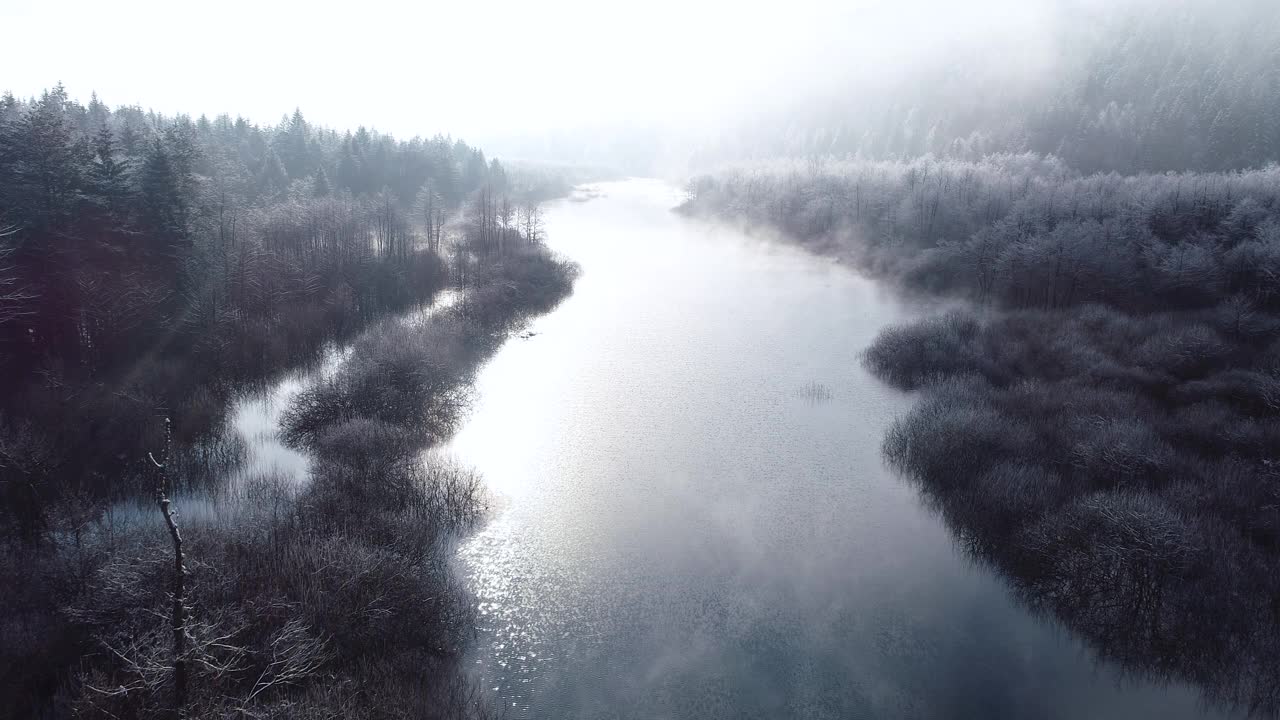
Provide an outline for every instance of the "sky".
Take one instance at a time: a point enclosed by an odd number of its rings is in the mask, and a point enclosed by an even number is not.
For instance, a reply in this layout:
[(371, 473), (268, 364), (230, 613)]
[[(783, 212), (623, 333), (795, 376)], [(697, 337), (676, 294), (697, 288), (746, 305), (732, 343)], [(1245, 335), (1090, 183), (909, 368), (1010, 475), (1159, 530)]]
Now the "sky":
[(445, 132), (466, 137), (614, 124), (693, 127), (713, 124), (734, 115), (855, 76), (888, 80), (922, 57), (935, 57), (958, 43), (1016, 38), (1021, 47), (1033, 47), (1049, 20), (1048, 5), (1070, 0), (796, 0), (764, 2), (719, 0), (649, 0), (642, 2), (563, 0), (398, 3), (386, 0), (286, 2), (235, 0), (195, 4), (155, 0), (0, 0), (0, 27), (6, 28), (0, 87), (26, 97), (62, 81), (72, 96), (86, 101), (93, 90), (109, 105), (134, 104), (168, 113), (213, 114), (227, 112), (269, 124), (298, 106), (311, 121), (341, 129), (365, 125), (404, 136)]

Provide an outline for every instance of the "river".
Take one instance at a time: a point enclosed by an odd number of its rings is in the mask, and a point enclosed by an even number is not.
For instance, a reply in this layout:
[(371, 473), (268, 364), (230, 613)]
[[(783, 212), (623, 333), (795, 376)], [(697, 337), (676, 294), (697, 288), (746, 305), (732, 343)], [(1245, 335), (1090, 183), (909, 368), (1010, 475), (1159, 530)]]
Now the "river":
[(481, 470), (494, 499), (493, 519), (460, 550), (461, 564), (480, 605), (480, 625), (469, 665), (511, 718), (857, 718), (1189, 718), (1206, 716), (1195, 689), (1123, 677), (1051, 620), (1031, 614), (1014, 599), (1003, 581), (967, 557), (915, 488), (886, 467), (879, 450), (885, 428), (913, 402), (862, 371), (857, 357), (882, 327), (916, 312), (873, 283), (828, 260), (669, 212), (679, 197), (664, 183), (636, 180), (603, 184), (547, 209), (548, 242), (584, 268), (572, 298), (532, 324), (528, 338), (513, 338), (479, 374), (473, 411), (456, 437), (440, 451)]

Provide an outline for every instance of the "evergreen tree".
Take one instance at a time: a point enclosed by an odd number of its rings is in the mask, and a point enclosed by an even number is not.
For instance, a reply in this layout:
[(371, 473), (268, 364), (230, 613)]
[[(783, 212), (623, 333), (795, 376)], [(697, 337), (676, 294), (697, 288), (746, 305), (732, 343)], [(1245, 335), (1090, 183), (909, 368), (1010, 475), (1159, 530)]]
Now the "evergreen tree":
[(5, 122), (16, 116), (18, 112), (19, 104), (11, 91), (5, 91), (0, 97), (0, 122)]
[(104, 125), (98, 132), (94, 141), (94, 157), (89, 172), (89, 184), (91, 197), (104, 214), (107, 220), (117, 227), (122, 224), (126, 215), (130, 193), (128, 162), (119, 159), (115, 141), (110, 128)]
[(136, 157), (140, 154), (140, 150), (144, 144), (144, 137), (135, 127), (132, 123), (126, 119), (119, 123), (119, 136), (121, 148), (125, 154), (131, 157)]
[(186, 226), (187, 205), (180, 191), (181, 184), (168, 150), (158, 137), (151, 142), (142, 165), (139, 178), (140, 200), (140, 211), (144, 224), (157, 240), (155, 248), (163, 257), (176, 258), (180, 248), (186, 244), (187, 235)]
[(360, 188), (359, 176), (360, 172), (359, 166), (355, 156), (354, 144), (352, 135), (348, 132), (340, 147), (337, 169), (337, 181), (338, 187), (344, 188), (356, 193)]
[(60, 84), (55, 90), (48, 92), (16, 122), (6, 127), (0, 142), (0, 154), (10, 169), (0, 193), (18, 222), (38, 231), (58, 231), (66, 228), (74, 217), (82, 181), (82, 163), (88, 154), (84, 142), (73, 136), (73, 129), (66, 120), (64, 110), (66, 95)]
[(263, 159), (257, 178), (258, 189), (261, 193), (268, 196), (276, 196), (283, 192), (288, 186), (288, 175), (279, 157), (274, 150), (268, 150)]
[(499, 161), (495, 158), (490, 163), (488, 173), (489, 183), (495, 192), (502, 193), (507, 190), (507, 177), (505, 171)]
[(314, 175), (312, 185), (312, 197), (326, 197), (330, 195), (332, 190), (327, 174), (323, 167), (319, 167)]
[(309, 130), (300, 109), (296, 109), (283, 136), (279, 154), (289, 178), (294, 179), (305, 177), (310, 172), (310, 160), (308, 151), (309, 139)]
[(102, 104), (96, 93), (92, 93), (88, 108), (89, 130), (96, 131), (106, 127), (110, 116), (110, 110), (103, 102)]
[(463, 181), (467, 188), (477, 188), (485, 185), (488, 179), (488, 167), (483, 152), (467, 149), (465, 163), (463, 171)]

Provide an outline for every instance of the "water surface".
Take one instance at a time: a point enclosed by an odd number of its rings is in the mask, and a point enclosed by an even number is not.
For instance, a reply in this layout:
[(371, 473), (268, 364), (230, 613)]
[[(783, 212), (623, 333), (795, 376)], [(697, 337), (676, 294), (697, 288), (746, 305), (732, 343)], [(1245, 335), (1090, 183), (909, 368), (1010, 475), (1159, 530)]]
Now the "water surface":
[(999, 578), (968, 560), (913, 487), (886, 468), (879, 449), (884, 430), (913, 400), (869, 377), (856, 359), (881, 328), (914, 312), (882, 289), (835, 263), (669, 212), (679, 198), (660, 182), (629, 181), (600, 185), (596, 197), (559, 202), (549, 209), (546, 232), (553, 247), (583, 265), (574, 296), (532, 325), (532, 337), (511, 340), (480, 373), (475, 411), (445, 452), (482, 470), (497, 501), (495, 517), (460, 553), (480, 605), (481, 625), (471, 664), (512, 718), (900, 717), (941, 718), (1202, 718), (1197, 692), (1121, 677), (1055, 624), (1022, 609)]

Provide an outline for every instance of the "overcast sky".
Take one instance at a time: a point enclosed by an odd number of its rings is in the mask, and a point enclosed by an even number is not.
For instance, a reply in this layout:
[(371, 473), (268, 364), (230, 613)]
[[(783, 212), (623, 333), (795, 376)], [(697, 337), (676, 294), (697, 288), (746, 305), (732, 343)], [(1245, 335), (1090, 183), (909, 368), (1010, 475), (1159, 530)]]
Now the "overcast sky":
[(272, 122), (298, 105), (311, 120), (342, 129), (365, 123), (402, 136), (448, 132), (463, 136), (612, 123), (698, 125), (855, 73), (891, 79), (905, 64), (974, 37), (1015, 38), (1030, 48), (1048, 21), (1047, 3), (1071, 0), (844, 0), (789, 0), (785, 2), (666, 0), (627, 2), (572, 0), (422, 2), (415, 5), (379, 0), (356, 2), (233, 0), (195, 4), (158, 0), (2, 0), (0, 23), (6, 30), (0, 86), (25, 97), (62, 80), (72, 95), (86, 101), (92, 89), (111, 105), (136, 104), (166, 112), (242, 114), (258, 122)]

